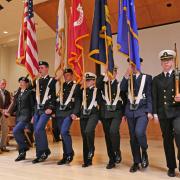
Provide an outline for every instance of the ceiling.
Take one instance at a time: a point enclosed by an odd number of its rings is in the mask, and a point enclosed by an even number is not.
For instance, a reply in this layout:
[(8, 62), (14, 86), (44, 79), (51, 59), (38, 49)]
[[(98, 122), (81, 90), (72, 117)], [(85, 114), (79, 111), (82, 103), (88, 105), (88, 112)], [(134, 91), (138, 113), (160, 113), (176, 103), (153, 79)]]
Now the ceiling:
[[(1, 4), (4, 8), (1, 10), (0, 11), (0, 45), (5, 46), (13, 45), (17, 44), (19, 35), (20, 28), (22, 21), (23, 8), (24, 4), (23, 5), (23, 0), (13, 0), (10, 2), (5, 1), (7, 0), (0, 0), (0, 6)], [(54, 31), (42, 20), (39, 16), (35, 14), (35, 18), (37, 34), (37, 38), (41, 40), (42, 39), (51, 38), (49, 37), (54, 37), (55, 35)], [(45, 2), (48, 0), (34, 0), (34, 4)], [(5, 31), (9, 32), (6, 34), (2, 33)]]
[[(180, 0), (135, 0), (137, 18), (138, 28), (140, 29), (169, 23), (178, 22), (180, 21)], [(5, 8), (0, 11), (0, 45), (9, 45), (17, 43), (18, 39), (21, 22), (23, 10), (23, 0), (12, 0), (10, 3), (5, 0), (0, 0), (0, 4)], [(39, 40), (43, 39), (47, 39), (55, 36), (56, 19), (57, 15), (58, 3), (59, 0), (34, 0), (35, 19), (37, 32), (37, 37)], [(113, 33), (117, 33), (118, 11), (118, 0), (108, 0), (108, 3), (110, 11), (112, 31)], [(82, 0), (82, 2), (86, 17), (89, 30), (91, 32), (93, 17), (95, 0)], [(66, 9), (69, 14), (69, 8), (71, 4), (71, 0), (66, 0)], [(8, 32), (8, 34), (3, 34), (4, 30)]]
[[(169, 23), (176, 22), (180, 21), (180, 0), (135, 0), (136, 11), (138, 28), (140, 29)], [(55, 30), (56, 24), (56, 20), (58, 5), (58, 0), (50, 0), (46, 2), (45, 2), (35, 5), (35, 10), (38, 15), (54, 30)], [(108, 0), (109, 9), (110, 9), (111, 20), (112, 32), (115, 33), (117, 32), (118, 16), (118, 4), (119, 0)], [(82, 2), (86, 17), (89, 30), (90, 31), (91, 31), (93, 18), (95, 0), (82, 0)], [(66, 5), (67, 11), (69, 11), (71, 2), (71, 0), (66, 0)]]

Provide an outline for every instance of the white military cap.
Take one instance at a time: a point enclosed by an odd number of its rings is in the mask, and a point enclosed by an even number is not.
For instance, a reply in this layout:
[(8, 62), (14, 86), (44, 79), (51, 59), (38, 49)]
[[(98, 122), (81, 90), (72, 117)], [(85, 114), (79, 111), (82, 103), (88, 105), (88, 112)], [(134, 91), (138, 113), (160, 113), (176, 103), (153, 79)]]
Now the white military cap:
[(90, 72), (86, 72), (85, 75), (85, 79), (88, 80), (95, 80), (97, 77), (94, 73)]
[(172, 50), (162, 50), (159, 54), (159, 59), (162, 60), (171, 59), (175, 58), (176, 54), (176, 52)]

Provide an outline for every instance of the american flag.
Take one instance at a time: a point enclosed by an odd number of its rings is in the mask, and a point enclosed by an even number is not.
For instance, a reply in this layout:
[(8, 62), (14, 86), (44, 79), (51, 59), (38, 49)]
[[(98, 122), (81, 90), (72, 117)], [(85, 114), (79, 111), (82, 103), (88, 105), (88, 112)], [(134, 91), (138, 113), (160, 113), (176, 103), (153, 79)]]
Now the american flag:
[(32, 78), (33, 80), (38, 74), (38, 68), (39, 70), (38, 63), (38, 53), (36, 36), (36, 32), (34, 19), (33, 6), (33, 0), (25, 0), (24, 3), (24, 10), (22, 26), (21, 26), (19, 38), (18, 50), (16, 60), (17, 63), (21, 65), (24, 65)]

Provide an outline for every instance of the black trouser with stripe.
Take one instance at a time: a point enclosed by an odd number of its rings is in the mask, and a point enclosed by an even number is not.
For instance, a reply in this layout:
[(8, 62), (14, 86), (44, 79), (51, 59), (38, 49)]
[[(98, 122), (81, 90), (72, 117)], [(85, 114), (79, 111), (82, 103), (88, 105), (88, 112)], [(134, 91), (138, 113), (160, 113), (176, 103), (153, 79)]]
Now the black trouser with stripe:
[(119, 152), (120, 150), (120, 135), (119, 128), (122, 120), (122, 116), (120, 112), (118, 115), (119, 116), (115, 116), (112, 118), (103, 118), (102, 121), (103, 129), (104, 131), (106, 144), (107, 150), (108, 155), (111, 162), (115, 162), (115, 152)]
[(83, 141), (83, 157), (84, 163), (87, 163), (88, 161), (88, 153), (91, 152), (89, 151), (94, 152), (95, 148), (94, 144), (95, 134), (95, 129), (98, 122), (98, 120), (99, 118), (97, 114), (92, 114), (87, 118), (80, 118), (80, 123), (81, 133)]
[(175, 150), (174, 145), (174, 137), (175, 139), (176, 145), (178, 149), (178, 160), (180, 160), (180, 126), (180, 117), (175, 117), (177, 118), (165, 119), (160, 119), (160, 125), (162, 133), (164, 149), (166, 158), (167, 166), (167, 167), (171, 169), (175, 169), (177, 167), (176, 164)]

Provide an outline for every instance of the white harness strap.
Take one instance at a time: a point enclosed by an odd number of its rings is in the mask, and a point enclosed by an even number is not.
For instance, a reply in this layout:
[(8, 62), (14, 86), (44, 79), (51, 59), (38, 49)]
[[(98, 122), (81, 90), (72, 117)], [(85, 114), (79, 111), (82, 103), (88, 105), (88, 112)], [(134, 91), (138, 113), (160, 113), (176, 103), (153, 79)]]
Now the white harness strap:
[[(97, 88), (95, 88), (94, 87), (92, 100), (88, 108), (87, 109), (90, 110), (93, 108), (94, 105), (96, 108), (97, 104), (96, 98), (97, 92)], [(83, 108), (86, 109), (85, 105), (84, 100), (83, 103)], [(83, 98), (85, 94), (85, 93), (84, 89), (83, 92)]]
[(54, 78), (50, 78), (49, 83), (48, 81), (47, 87), (45, 92), (44, 97), (41, 104), (44, 105), (46, 102), (47, 101), (50, 88), (49, 87), (50, 84), (53, 79)]
[(133, 102), (133, 99), (130, 88), (130, 80), (128, 83), (128, 99), (129, 99), (131, 104), (139, 104), (140, 101), (143, 97), (142, 92), (143, 94), (144, 87), (145, 85), (146, 75), (143, 75), (141, 80), (141, 84), (139, 90), (138, 95), (139, 96), (135, 97), (135, 102)]
[(41, 104), (40, 103), (40, 96), (39, 83), (39, 79), (37, 79), (36, 82), (36, 97), (37, 105)]
[[(68, 105), (71, 100), (75, 89), (77, 84), (74, 83), (72, 87), (69, 95), (65, 103), (64, 104), (64, 105)], [(60, 99), (60, 104), (63, 105), (63, 99)]]
[[(117, 87), (117, 91), (116, 96), (112, 104), (112, 105), (116, 105), (119, 100), (121, 100), (120, 95), (119, 97), (120, 91), (120, 83), (118, 83)], [(105, 100), (107, 105), (111, 105), (111, 103), (108, 96), (108, 86), (105, 82), (104, 86), (105, 90), (105, 96), (103, 96)]]

